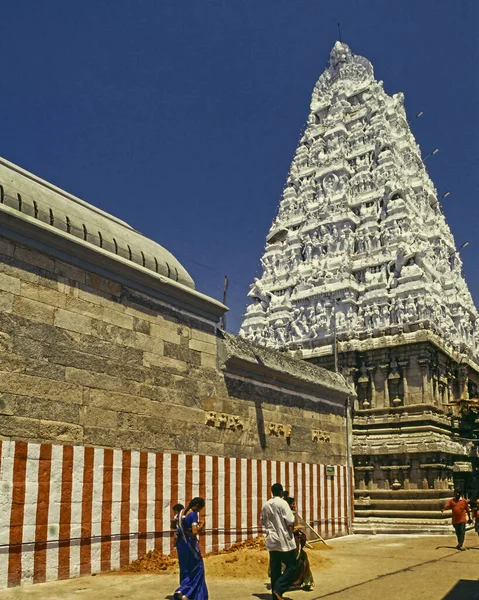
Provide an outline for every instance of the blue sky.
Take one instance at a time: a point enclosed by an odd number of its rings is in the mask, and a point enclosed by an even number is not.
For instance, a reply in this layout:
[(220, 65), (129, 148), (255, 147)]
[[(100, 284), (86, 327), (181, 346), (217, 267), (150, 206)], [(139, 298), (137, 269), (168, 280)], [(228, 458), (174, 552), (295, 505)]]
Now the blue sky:
[(466, 276), (477, 306), (479, 302), (479, 241), (476, 234), (479, 217), (479, 113), (478, 109), (479, 1), (427, 0), (392, 2), (381, 0), (306, 1), (260, 0), (187, 1), (129, 0), (67, 2), (18, 0), (2, 6), (0, 106), (1, 122), (0, 155), (119, 217), (172, 251), (191, 273), (200, 291), (221, 299), (224, 273), (230, 277), (228, 329), (237, 331), (246, 303), (246, 294), (255, 272), (309, 105), (311, 90), (327, 63), (330, 50), (337, 38), (337, 21), (341, 22), (342, 36), (355, 53), (368, 57), (389, 94), (404, 91), (409, 117), (424, 110), (424, 117), (413, 121), (413, 130), (424, 156), (437, 146), (440, 152), (427, 161), (429, 172), (440, 194), (451, 191), (443, 207), (457, 244), (472, 240), (462, 254)]

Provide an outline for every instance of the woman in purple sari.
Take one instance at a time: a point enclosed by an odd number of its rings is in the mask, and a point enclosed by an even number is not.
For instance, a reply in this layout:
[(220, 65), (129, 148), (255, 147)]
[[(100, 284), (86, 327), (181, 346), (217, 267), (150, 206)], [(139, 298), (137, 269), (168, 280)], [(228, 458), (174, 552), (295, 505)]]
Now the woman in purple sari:
[(204, 522), (199, 522), (199, 511), (203, 509), (205, 504), (204, 499), (197, 497), (191, 500), (186, 510), (182, 510), (179, 515), (177, 534), (178, 538), (177, 545), (177, 550), (181, 576), (180, 585), (174, 593), (175, 600), (208, 600), (208, 592), (205, 580), (205, 573), (203, 560), (201, 556), (197, 534), (204, 526)]

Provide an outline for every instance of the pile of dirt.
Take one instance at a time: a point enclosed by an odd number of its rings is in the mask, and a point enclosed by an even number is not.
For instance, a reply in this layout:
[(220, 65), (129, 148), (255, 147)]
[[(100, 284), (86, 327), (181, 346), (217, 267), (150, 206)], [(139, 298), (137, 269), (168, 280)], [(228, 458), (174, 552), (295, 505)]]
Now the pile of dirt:
[[(204, 560), (205, 564), (206, 576), (215, 579), (249, 579), (268, 580), (269, 555), (264, 547), (251, 549), (245, 548), (239, 549), (231, 553), (223, 551), (219, 553), (206, 556)], [(308, 556), (311, 568), (314, 571), (320, 569), (326, 568), (331, 564), (329, 560), (321, 555), (319, 546), (312, 549), (307, 549)]]
[(205, 554), (205, 557), (227, 554), (240, 551), (241, 550), (265, 550), (265, 539), (262, 535), (257, 537), (240, 542), (235, 542), (230, 546), (226, 548), (219, 551), (212, 552)]
[[(236, 543), (220, 551), (207, 553), (204, 557), (206, 576), (215, 579), (253, 579), (266, 580), (268, 576), (269, 556), (266, 551), (264, 537), (259, 537)], [(162, 554), (156, 550), (148, 552), (142, 557), (121, 568), (119, 572), (132, 574), (137, 573), (165, 574), (178, 573), (178, 560), (174, 557)], [(328, 549), (323, 545), (316, 545), (311, 549), (307, 549), (308, 556), (312, 570), (326, 568), (331, 562), (320, 554), (321, 550)]]
[(171, 556), (163, 554), (156, 550), (152, 550), (147, 552), (144, 556), (119, 569), (119, 572), (130, 573), (173, 573), (178, 572), (178, 560)]

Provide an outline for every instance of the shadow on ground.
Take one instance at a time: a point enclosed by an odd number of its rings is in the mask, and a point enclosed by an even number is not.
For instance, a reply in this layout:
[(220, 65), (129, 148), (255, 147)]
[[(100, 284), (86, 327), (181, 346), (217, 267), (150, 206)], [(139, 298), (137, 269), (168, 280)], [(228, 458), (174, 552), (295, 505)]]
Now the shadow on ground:
[(479, 599), (479, 581), (471, 580), (459, 580), (457, 584), (450, 590), (446, 596), (444, 596), (442, 600), (475, 600)]

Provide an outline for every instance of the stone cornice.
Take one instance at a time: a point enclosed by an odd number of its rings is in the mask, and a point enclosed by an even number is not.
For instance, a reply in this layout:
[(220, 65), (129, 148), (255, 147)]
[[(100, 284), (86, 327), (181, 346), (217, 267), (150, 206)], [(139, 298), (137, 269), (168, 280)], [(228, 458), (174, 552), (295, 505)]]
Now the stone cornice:
[(219, 333), (224, 342), (220, 345), (219, 357), (222, 370), (240, 375), (248, 374), (264, 382), (276, 383), (296, 389), (309, 390), (312, 395), (324, 395), (330, 402), (343, 406), (348, 396), (355, 396), (354, 391), (348, 387), (342, 376), (331, 372), (323, 368), (292, 357), (285, 353), (259, 346), (241, 338), (223, 331)]
[(4, 205), (0, 205), (0, 236), (27, 245), (47, 254), (119, 282), (152, 296), (167, 303), (172, 303), (176, 306), (215, 323), (228, 309), (223, 304), (180, 283), (143, 267), (124, 258), (113, 254), (58, 229), (53, 228), (46, 224)]

